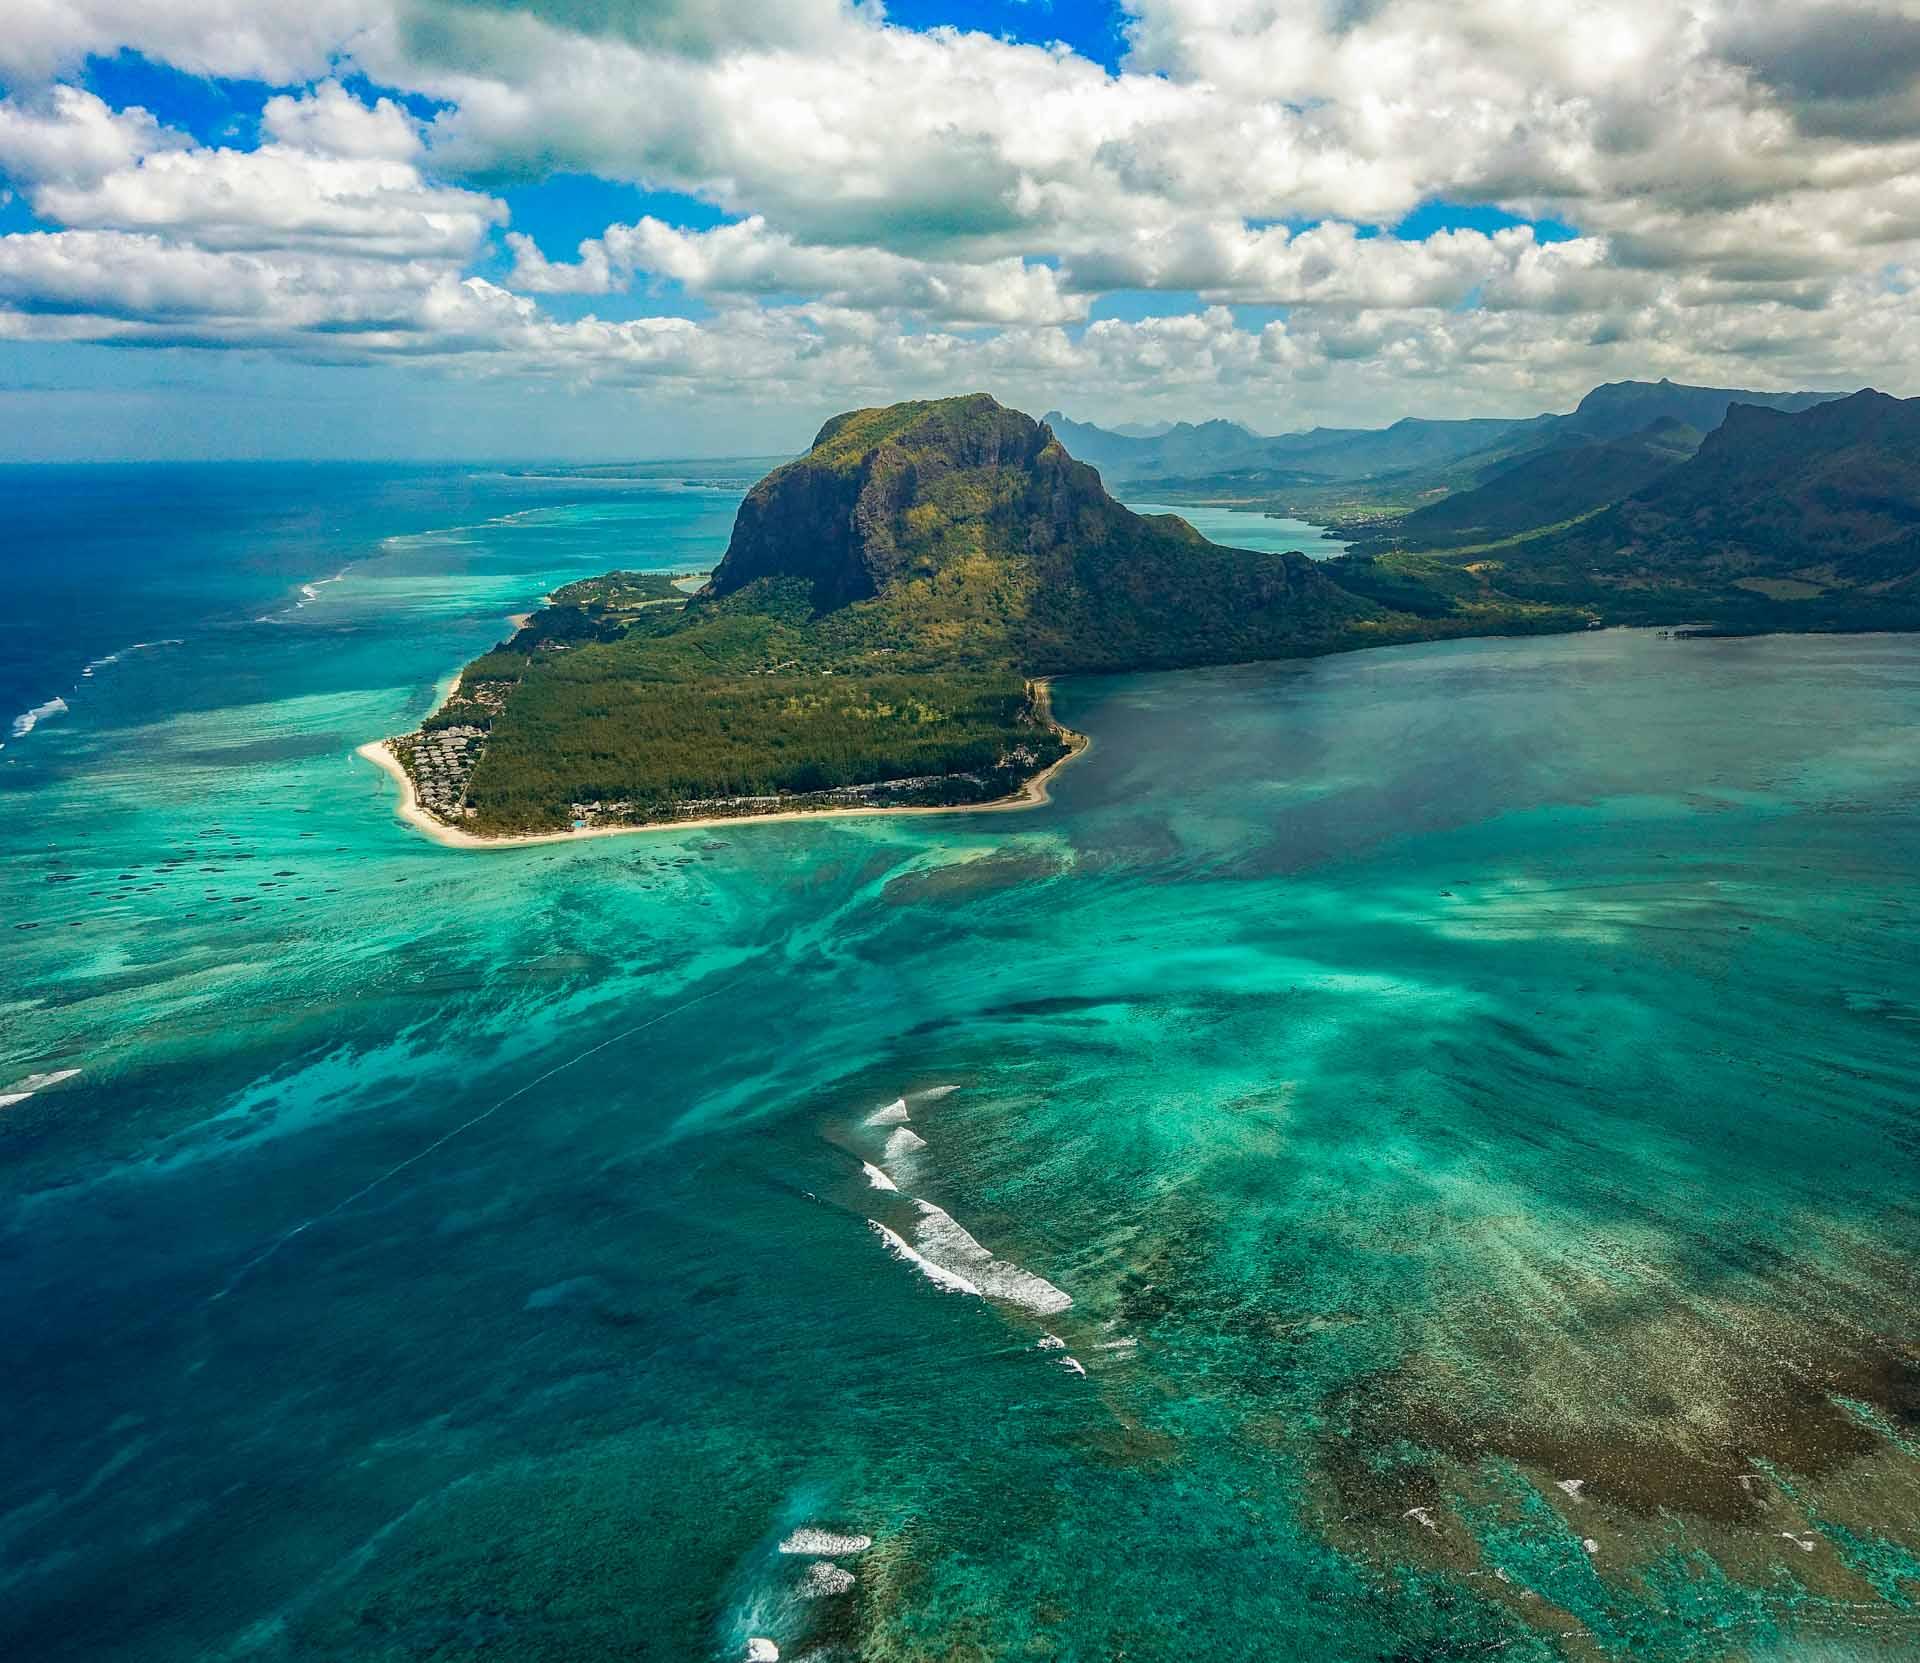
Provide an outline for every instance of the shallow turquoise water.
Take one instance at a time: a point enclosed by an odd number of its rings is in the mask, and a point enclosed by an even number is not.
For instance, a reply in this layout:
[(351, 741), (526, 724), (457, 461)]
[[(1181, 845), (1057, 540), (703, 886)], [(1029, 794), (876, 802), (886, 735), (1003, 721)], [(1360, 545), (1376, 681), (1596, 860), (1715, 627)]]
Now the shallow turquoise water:
[(1316, 559), (1330, 558), (1344, 551), (1346, 543), (1326, 538), (1321, 527), (1303, 521), (1242, 509), (1209, 505), (1172, 504), (1127, 499), (1127, 506), (1142, 514), (1173, 513), (1186, 520), (1211, 541), (1224, 546), (1268, 552), (1298, 552)]
[[(417, 719), (439, 681), (552, 583), (615, 563), (681, 570), (716, 556), (738, 491), (655, 480), (616, 491), (509, 481), (475, 518), (380, 540), (373, 496), (307, 574), (340, 582), (184, 610), (179, 647), (122, 658), (1, 756), (0, 1088), (79, 1068), (0, 1112), (0, 1316), (10, 1341), (0, 1420), (0, 1646), (28, 1658), (738, 1658), (761, 1635), (791, 1658), (1663, 1658), (1912, 1656), (1920, 1577), (1913, 1322), (1920, 642), (1892, 638), (1679, 642), (1640, 632), (1398, 649), (1293, 665), (1062, 684), (1061, 711), (1095, 740), (1034, 813), (746, 826), (469, 855), (417, 840), (352, 745)], [(778, 1550), (802, 1526), (873, 1540), (837, 1558), (853, 1587), (806, 1598), (812, 1555)], [(984, 1263), (915, 1200), (933, 1203), (995, 1256)], [(903, 1097), (916, 1149), (874, 1112)]]

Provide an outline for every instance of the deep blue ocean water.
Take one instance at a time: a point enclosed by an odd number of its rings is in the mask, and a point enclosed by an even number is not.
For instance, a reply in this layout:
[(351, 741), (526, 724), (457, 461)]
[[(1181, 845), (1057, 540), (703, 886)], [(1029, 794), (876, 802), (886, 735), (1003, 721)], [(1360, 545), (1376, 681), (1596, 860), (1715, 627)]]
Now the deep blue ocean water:
[(626, 479), (451, 469), (16, 470), (0, 477), (6, 720), (64, 701), (0, 753), (0, 1469), (0, 1656), (43, 1659), (741, 1659), (757, 1637), (792, 1659), (1852, 1659), (1914, 1656), (1920, 1559), (1915, 1370), (1920, 642), (1899, 638), (1676, 641), (1646, 631), (1393, 649), (1305, 663), (1060, 684), (1061, 713), (1094, 740), (1033, 813), (730, 826), (482, 853), (438, 849), (396, 821), (390, 787), (352, 748), (416, 722), (450, 674), (556, 583), (615, 566), (686, 570), (717, 558), (754, 463), (649, 467)]

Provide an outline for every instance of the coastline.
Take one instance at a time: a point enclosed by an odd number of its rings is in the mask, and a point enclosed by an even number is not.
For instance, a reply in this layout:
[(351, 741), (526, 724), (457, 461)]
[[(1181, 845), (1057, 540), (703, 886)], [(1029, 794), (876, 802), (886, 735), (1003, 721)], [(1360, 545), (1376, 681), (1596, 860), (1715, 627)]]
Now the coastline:
[(947, 815), (1020, 812), (1049, 804), (1051, 779), (1058, 771), (1091, 749), (1091, 739), (1055, 723), (1051, 711), (1051, 678), (1033, 678), (1036, 711), (1046, 723), (1070, 743), (1068, 751), (1007, 796), (984, 803), (943, 806), (873, 806), (788, 810), (732, 816), (712, 816), (629, 825), (603, 825), (551, 832), (482, 836), (450, 825), (429, 813), (419, 800), (415, 784), (384, 738), (357, 746), (354, 753), (387, 773), (401, 789), (396, 817), (442, 846), (468, 850), (525, 847), (620, 835), (713, 830), (731, 826), (854, 817)]

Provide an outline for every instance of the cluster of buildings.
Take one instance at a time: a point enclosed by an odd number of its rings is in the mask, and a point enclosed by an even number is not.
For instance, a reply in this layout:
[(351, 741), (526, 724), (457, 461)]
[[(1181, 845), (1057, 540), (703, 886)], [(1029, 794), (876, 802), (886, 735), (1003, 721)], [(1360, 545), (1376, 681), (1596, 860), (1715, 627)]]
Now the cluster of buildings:
[(978, 781), (978, 776), (932, 775), (827, 788), (816, 791), (685, 799), (666, 805), (642, 805), (629, 801), (595, 801), (570, 803), (570, 821), (575, 830), (594, 826), (673, 821), (697, 818), (744, 818), (789, 809), (878, 806), (903, 794), (933, 789), (957, 777)]
[(474, 811), (464, 805), (465, 788), (485, 742), (485, 729), (468, 725), (458, 725), (436, 730), (423, 730), (394, 741), (394, 747), (412, 775), (419, 800), (428, 811), (445, 821), (473, 816)]

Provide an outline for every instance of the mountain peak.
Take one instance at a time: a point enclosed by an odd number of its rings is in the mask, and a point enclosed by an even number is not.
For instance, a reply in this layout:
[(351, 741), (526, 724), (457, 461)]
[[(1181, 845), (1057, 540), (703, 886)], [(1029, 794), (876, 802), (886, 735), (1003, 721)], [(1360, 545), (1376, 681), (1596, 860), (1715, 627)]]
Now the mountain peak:
[[(741, 504), (730, 545), (711, 582), (712, 594), (723, 597), (764, 578), (803, 578), (811, 584), (813, 607), (823, 612), (874, 596), (899, 577), (932, 572), (952, 554), (951, 537), (995, 507), (1012, 482), (1030, 480), (1045, 457), (1062, 464), (1067, 456), (1048, 426), (981, 393), (847, 411), (825, 422), (808, 454), (775, 470), (758, 483)], [(1087, 468), (1079, 488), (1099, 493), (1098, 477)]]
[(1141, 517), (1108, 496), (1095, 469), (1070, 455), (1048, 424), (979, 394), (846, 412), (825, 423), (812, 450), (768, 475), (743, 499), (729, 547), (700, 604), (805, 605), (823, 626), (895, 650), (964, 661), (996, 653), (1032, 672), (1256, 657), (1327, 638), (1368, 609), (1302, 556), (1214, 548), (1175, 515)]
[(1773, 392), (1689, 386), (1664, 377), (1657, 382), (1628, 380), (1600, 385), (1585, 395), (1565, 422), (1568, 431), (1590, 438), (1620, 438), (1642, 430), (1664, 416), (1705, 433), (1718, 427), (1732, 406), (1743, 404), (1788, 411), (1804, 410), (1832, 399), (1833, 395), (1815, 392)]

